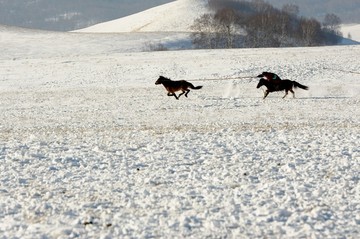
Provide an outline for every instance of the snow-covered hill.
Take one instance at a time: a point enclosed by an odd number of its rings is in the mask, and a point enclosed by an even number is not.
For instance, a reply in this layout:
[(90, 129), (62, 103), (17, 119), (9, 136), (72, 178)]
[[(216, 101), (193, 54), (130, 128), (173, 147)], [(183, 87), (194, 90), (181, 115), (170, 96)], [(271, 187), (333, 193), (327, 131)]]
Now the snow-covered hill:
[(109, 32), (164, 32), (187, 32), (191, 31), (190, 27), (196, 18), (209, 11), (206, 7), (206, 0), (177, 0), (177, 1), (155, 7), (133, 15), (115, 20), (99, 24), (83, 29), (78, 30), (74, 32), (102, 32), (100, 33)]
[(341, 30), (343, 34), (344, 37), (347, 38), (350, 36), (352, 40), (359, 42), (360, 42), (360, 24), (346, 24), (341, 26)]

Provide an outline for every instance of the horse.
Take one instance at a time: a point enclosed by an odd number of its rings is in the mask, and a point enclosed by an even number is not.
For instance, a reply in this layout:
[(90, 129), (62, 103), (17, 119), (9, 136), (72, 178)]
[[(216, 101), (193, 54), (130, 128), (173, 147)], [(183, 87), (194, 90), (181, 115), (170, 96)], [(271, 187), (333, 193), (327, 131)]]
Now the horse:
[(265, 87), (266, 85), (267, 89), (264, 93), (264, 95), (263, 99), (265, 99), (270, 92), (280, 91), (284, 91), (285, 89), (285, 95), (281, 98), (285, 98), (288, 94), (289, 90), (293, 95), (293, 98), (295, 98), (295, 94), (293, 90), (293, 88), (298, 88), (296, 87), (306, 90), (310, 89), (308, 87), (297, 82), (286, 79), (284, 80), (280, 80), (278, 84), (274, 84), (274, 83), (267, 80), (263, 78), (261, 78), (258, 83), (257, 88), (259, 88), (264, 85)]
[[(170, 79), (163, 76), (160, 76), (156, 82), (155, 81), (155, 85), (157, 85), (162, 84), (168, 92), (167, 96), (173, 96), (178, 100), (181, 95), (185, 94), (185, 96), (186, 98), (189, 92), (190, 92), (189, 88), (192, 89), (197, 90), (202, 88), (202, 86), (196, 86), (196, 87), (192, 84), (191, 83), (184, 80), (174, 81)], [(178, 91), (183, 91), (178, 96), (174, 93)]]

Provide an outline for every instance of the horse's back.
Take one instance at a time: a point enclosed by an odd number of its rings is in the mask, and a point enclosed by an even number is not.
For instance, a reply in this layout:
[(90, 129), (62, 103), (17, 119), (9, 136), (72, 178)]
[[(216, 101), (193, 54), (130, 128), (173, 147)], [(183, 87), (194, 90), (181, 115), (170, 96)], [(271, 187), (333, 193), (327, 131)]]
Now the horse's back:
[(194, 87), (193, 84), (185, 80), (180, 80), (176, 81), (173, 81), (171, 82), (172, 86), (177, 88), (186, 90), (186, 89), (190, 87), (190, 88)]
[(179, 91), (183, 89), (184, 81), (185, 80), (174, 81), (170, 80), (170, 81), (163, 82), (163, 84), (168, 91), (173, 93), (177, 91)]

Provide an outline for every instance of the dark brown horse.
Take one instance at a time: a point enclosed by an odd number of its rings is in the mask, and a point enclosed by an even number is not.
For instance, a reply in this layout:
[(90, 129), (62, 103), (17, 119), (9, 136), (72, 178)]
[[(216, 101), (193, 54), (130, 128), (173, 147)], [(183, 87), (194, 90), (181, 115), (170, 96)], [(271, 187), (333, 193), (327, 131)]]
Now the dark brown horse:
[(267, 88), (268, 89), (264, 92), (264, 96), (263, 99), (265, 99), (270, 92), (281, 91), (285, 91), (285, 95), (282, 97), (284, 98), (286, 97), (289, 91), (293, 94), (293, 98), (295, 98), (295, 94), (293, 90), (293, 88), (297, 88), (298, 87), (305, 90), (308, 90), (308, 87), (299, 83), (295, 81), (287, 80), (280, 80), (279, 83), (275, 84), (275, 83), (262, 78), (261, 78), (258, 83), (257, 88), (259, 88), (262, 86), (266, 86)]
[[(198, 86), (196, 87), (192, 84), (191, 83), (184, 80), (176, 81), (172, 81), (172, 80), (162, 76), (161, 75), (155, 83), (157, 85), (161, 84), (165, 87), (168, 92), (167, 96), (173, 96), (178, 100), (181, 95), (185, 94), (186, 98), (190, 91), (189, 88), (197, 90), (202, 88), (202, 86)], [(178, 96), (174, 93), (178, 91), (183, 91)]]

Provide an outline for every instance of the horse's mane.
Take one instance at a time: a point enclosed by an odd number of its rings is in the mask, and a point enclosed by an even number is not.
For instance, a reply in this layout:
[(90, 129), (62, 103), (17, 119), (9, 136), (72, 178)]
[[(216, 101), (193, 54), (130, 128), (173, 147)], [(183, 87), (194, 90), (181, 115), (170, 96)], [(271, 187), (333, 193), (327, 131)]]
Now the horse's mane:
[(171, 81), (171, 79), (160, 75), (160, 78), (164, 80)]

